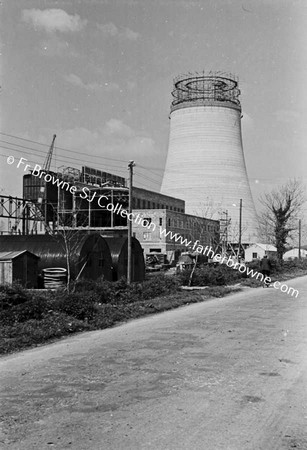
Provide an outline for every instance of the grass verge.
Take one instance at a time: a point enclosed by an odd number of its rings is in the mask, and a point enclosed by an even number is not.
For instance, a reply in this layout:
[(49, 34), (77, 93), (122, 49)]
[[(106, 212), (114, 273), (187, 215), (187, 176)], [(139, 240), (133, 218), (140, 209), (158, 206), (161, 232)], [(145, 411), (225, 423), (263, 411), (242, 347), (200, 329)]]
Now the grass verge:
[[(91, 303), (91, 310), (87, 309), (80, 319), (80, 308), (76, 306), (75, 311), (65, 312), (56, 310), (59, 301), (41, 296), (34, 299), (30, 298), (25, 302), (14, 307), (16, 313), (16, 307), (24, 305), (23, 313), (15, 316), (15, 321), (10, 323), (6, 315), (2, 313), (2, 325), (0, 333), (0, 354), (6, 354), (49, 343), (68, 335), (79, 332), (108, 328), (125, 321), (173, 309), (189, 304), (202, 302), (211, 298), (220, 298), (241, 289), (224, 286), (209, 287), (206, 291), (183, 291), (179, 289), (173, 293), (144, 300), (138, 299), (134, 301), (115, 303)], [(31, 316), (35, 310), (35, 318), (29, 318), (24, 311), (31, 311)]]

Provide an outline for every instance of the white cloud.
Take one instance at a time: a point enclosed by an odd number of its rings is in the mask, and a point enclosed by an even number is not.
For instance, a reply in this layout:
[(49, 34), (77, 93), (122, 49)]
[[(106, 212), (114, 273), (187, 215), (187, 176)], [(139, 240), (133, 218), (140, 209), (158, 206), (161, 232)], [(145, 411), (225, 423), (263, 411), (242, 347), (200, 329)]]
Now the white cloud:
[(22, 11), (22, 20), (27, 23), (33, 25), (35, 29), (40, 29), (50, 33), (57, 31), (64, 32), (75, 32), (80, 30), (86, 26), (87, 20), (82, 20), (79, 15), (70, 15), (65, 11), (61, 9), (48, 9), (44, 10), (36, 9), (27, 9)]
[(98, 82), (87, 83), (83, 82), (81, 78), (80, 77), (76, 75), (71, 73), (71, 74), (64, 76), (64, 79), (71, 84), (75, 86), (79, 87), (88, 91), (93, 91), (104, 90), (109, 92), (119, 90), (119, 85), (113, 82), (97, 83)]
[(104, 35), (113, 37), (117, 37), (121, 39), (125, 39), (127, 40), (134, 41), (138, 39), (140, 35), (136, 32), (128, 28), (123, 28), (119, 29), (116, 25), (111, 22), (110, 23), (104, 24), (97, 24), (97, 27)]
[[(130, 160), (135, 160), (137, 164), (148, 166), (148, 167), (155, 166), (158, 158), (158, 152), (154, 140), (143, 131), (135, 130), (120, 120), (115, 118), (110, 118), (104, 125), (97, 129), (92, 130), (82, 127), (60, 131), (57, 132), (57, 144), (60, 147), (83, 152), (85, 156), (84, 164), (121, 175), (127, 176), (127, 165)], [(119, 162), (108, 161), (108, 158), (118, 159)], [(79, 162), (75, 167), (78, 168), (83, 164)], [(92, 159), (93, 154), (100, 158)]]
[(80, 55), (71, 45), (70, 43), (62, 39), (58, 35), (53, 34), (47, 39), (43, 40), (40, 44), (40, 53), (45, 56), (50, 57), (56, 56), (63, 57), (63, 56), (68, 57), (79, 57)]
[(97, 27), (99, 30), (103, 32), (103, 34), (111, 36), (117, 36), (119, 33), (119, 31), (117, 27), (112, 23), (108, 23), (108, 24), (101, 25), (103, 24), (98, 24)]
[(125, 28), (120, 34), (122, 37), (127, 39), (133, 41), (137, 40), (139, 38), (140, 34), (128, 28)]
[(106, 134), (109, 135), (115, 135), (125, 137), (131, 137), (135, 135), (135, 133), (128, 125), (124, 124), (121, 120), (115, 119), (113, 118), (106, 122), (106, 124), (104, 128)]

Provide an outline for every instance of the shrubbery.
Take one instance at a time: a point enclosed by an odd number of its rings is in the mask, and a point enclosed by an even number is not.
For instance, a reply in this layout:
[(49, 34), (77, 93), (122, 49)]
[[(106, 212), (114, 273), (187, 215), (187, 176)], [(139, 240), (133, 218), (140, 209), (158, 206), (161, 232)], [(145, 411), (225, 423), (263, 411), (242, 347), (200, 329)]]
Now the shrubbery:
[[(216, 266), (205, 266), (195, 269), (193, 276), (191, 286), (223, 286), (229, 284), (233, 284), (237, 282), (242, 278), (242, 274), (236, 270), (230, 268), (225, 265), (219, 264)], [(179, 282), (183, 285), (188, 285), (190, 277), (191, 270), (186, 270), (188, 271), (184, 271), (178, 275)]]
[(129, 287), (124, 278), (114, 283), (108, 282), (101, 279), (96, 282), (88, 280), (79, 280), (73, 287), (73, 292), (68, 293), (60, 290), (44, 293), (24, 290), (20, 285), (8, 286), (0, 286), (0, 323), (1, 327), (0, 338), (0, 354), (44, 342), (52, 338), (63, 336), (76, 331), (100, 329), (108, 327), (119, 321), (151, 313), (157, 310), (163, 310), (163, 305), (157, 309), (151, 307), (148, 300), (175, 292), (180, 289), (177, 279), (163, 275), (159, 275), (140, 283), (132, 283)]
[(76, 283), (74, 289), (76, 293), (86, 292), (94, 296), (96, 301), (101, 304), (108, 303), (129, 303), (144, 299), (144, 300), (171, 293), (179, 289), (180, 287), (179, 283), (175, 277), (171, 277), (160, 274), (140, 283), (133, 283), (128, 286), (125, 277), (116, 282), (107, 282), (99, 279), (96, 283), (85, 280), (81, 280)]
[(29, 300), (29, 295), (27, 291), (20, 285), (17, 283), (12, 286), (8, 285), (0, 285), (0, 309), (3, 310), (10, 308), (15, 305), (21, 304)]
[(62, 313), (80, 320), (86, 320), (90, 323), (96, 315), (102, 310), (101, 305), (123, 305), (133, 303), (137, 301), (145, 300), (172, 293), (181, 288), (178, 282), (175, 278), (160, 275), (152, 278), (141, 283), (132, 283), (129, 287), (124, 278), (114, 283), (108, 282), (101, 279), (96, 282), (85, 280), (78, 281), (74, 287), (73, 292), (57, 291), (46, 294), (35, 293), (24, 290), (18, 285), (11, 287), (1, 285), (0, 294), (1, 305), (0, 314), (0, 324), (5, 325), (11, 325), (15, 323), (21, 323), (31, 320), (41, 320), (52, 313)]
[[(68, 293), (64, 291), (50, 291), (44, 293), (25, 290), (20, 285), (8, 286), (0, 286), (0, 353), (5, 353), (45, 342), (50, 339), (66, 335), (78, 331), (100, 329), (111, 326), (117, 322), (168, 309), (212, 297), (222, 297), (234, 289), (224, 285), (234, 284), (242, 279), (242, 275), (236, 270), (229, 268), (225, 265), (219, 264), (215, 267), (207, 266), (195, 269), (192, 286), (210, 286), (202, 294), (194, 293), (180, 293), (180, 286), (189, 284), (190, 271), (181, 272), (178, 276), (155, 275), (141, 283), (133, 283), (128, 287), (125, 278), (113, 283), (100, 279), (96, 281), (86, 280), (80, 280), (73, 285), (72, 292)], [(284, 262), (283, 270), (297, 274), (307, 272), (307, 260)], [(254, 285), (254, 280), (249, 278), (243, 283), (247, 285)], [(258, 264), (253, 263), (248, 266), (259, 271)], [(276, 265), (273, 270), (281, 270)]]

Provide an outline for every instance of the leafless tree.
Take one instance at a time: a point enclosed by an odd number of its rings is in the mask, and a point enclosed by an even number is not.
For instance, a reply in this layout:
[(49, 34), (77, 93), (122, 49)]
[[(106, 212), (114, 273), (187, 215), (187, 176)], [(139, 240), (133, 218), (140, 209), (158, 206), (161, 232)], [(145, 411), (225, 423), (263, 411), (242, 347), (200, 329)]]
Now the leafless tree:
[(302, 207), (306, 200), (304, 188), (301, 182), (295, 179), (291, 179), (285, 184), (263, 195), (260, 200), (263, 206), (263, 210), (259, 218), (260, 225), (259, 234), (267, 243), (271, 243), (275, 245), (277, 249), (277, 259), (282, 262), (287, 243), (292, 237), (294, 232), (298, 227), (298, 220), (300, 216)]
[[(208, 197), (205, 203), (199, 207), (198, 213), (199, 219), (194, 219), (194, 226), (191, 232), (192, 243), (193, 242), (199, 241), (199, 245), (207, 244), (209, 243), (215, 253), (218, 248), (220, 243), (216, 236), (205, 228), (204, 219), (212, 219), (215, 214), (219, 212), (220, 208), (220, 205), (217, 205), (213, 200)], [(196, 252), (192, 269), (189, 279), (189, 286), (191, 286), (194, 273), (198, 263), (200, 253)]]

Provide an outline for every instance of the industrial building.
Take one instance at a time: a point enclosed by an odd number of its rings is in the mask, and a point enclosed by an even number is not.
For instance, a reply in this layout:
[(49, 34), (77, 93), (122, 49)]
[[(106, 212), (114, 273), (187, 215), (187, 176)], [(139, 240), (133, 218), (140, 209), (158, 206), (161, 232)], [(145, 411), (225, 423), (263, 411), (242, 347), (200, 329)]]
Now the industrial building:
[[(127, 227), (127, 219), (118, 214), (106, 209), (107, 203), (120, 204), (124, 209), (128, 209), (128, 189), (124, 178), (84, 166), (81, 171), (74, 168), (67, 168), (62, 172), (48, 172), (54, 181), (59, 180), (59, 183), (45, 182), (35, 174), (26, 174), (23, 178), (23, 198), (37, 204), (40, 196), (42, 184), (44, 184), (44, 197), (42, 201), (41, 209), (49, 224), (51, 229), (56, 229), (58, 224), (70, 227), (93, 229)], [(184, 213), (185, 209), (185, 204), (183, 200), (133, 186), (132, 194), (132, 209), (166, 209), (172, 211)], [(72, 192), (71, 186), (77, 187)]]
[[(197, 239), (201, 245), (205, 247), (207, 245), (215, 249), (219, 246), (219, 221), (203, 218), (168, 209), (148, 209), (144, 210), (134, 210), (133, 213), (141, 219), (132, 222), (132, 228), (134, 236), (139, 240), (144, 250), (145, 255), (152, 253), (159, 253), (166, 254), (167, 260), (171, 263), (177, 260), (181, 253), (192, 249), (194, 243)], [(146, 228), (143, 224), (145, 220)]]
[[(237, 79), (232, 75), (211, 72), (207, 74), (199, 73), (180, 76), (174, 80), (173, 100), (171, 105), (169, 145), (164, 175), (161, 187), (161, 193), (169, 195), (175, 195), (185, 200), (187, 214), (203, 215), (209, 208), (213, 218), (219, 220), (223, 214), (227, 213), (229, 220), (228, 235), (230, 242), (237, 242), (240, 236), (242, 243), (251, 243), (257, 241), (257, 217), (248, 179), (244, 156), (241, 129), (242, 110), (239, 98), (240, 92)], [(240, 216), (242, 221), (240, 226)]]
[[(54, 177), (67, 183), (64, 189), (52, 183), (46, 183), (45, 196), (41, 209), (45, 211), (51, 228), (56, 228), (59, 222), (67, 227), (90, 230), (100, 230), (106, 237), (105, 231), (110, 230), (109, 236), (121, 230), (119, 237), (127, 236), (127, 218), (117, 213), (116, 209), (109, 210), (107, 206), (109, 202), (115, 205), (119, 204), (122, 209), (128, 209), (128, 190), (124, 179), (83, 166), (81, 171), (69, 168), (62, 173), (49, 173)], [(202, 243), (206, 245), (213, 244), (218, 245), (219, 237), (219, 222), (205, 218), (185, 214), (185, 204), (184, 200), (133, 186), (132, 193), (132, 206), (133, 212), (157, 225), (155, 232), (150, 232), (140, 224), (133, 223), (133, 234), (141, 244), (144, 251), (144, 256), (149, 253), (158, 252), (166, 254), (169, 262), (175, 261), (180, 253), (187, 250), (187, 246), (173, 240), (168, 236), (160, 235), (159, 229), (170, 230), (189, 240), (202, 238)], [(41, 179), (32, 174), (26, 174), (24, 178), (24, 197), (36, 203), (40, 194)], [(72, 193), (68, 186), (77, 186), (77, 190)]]

